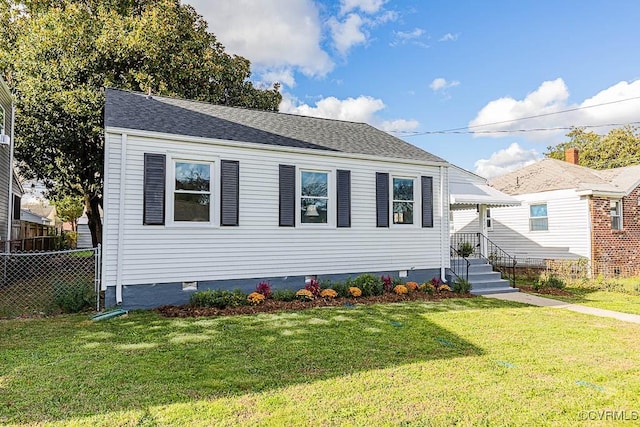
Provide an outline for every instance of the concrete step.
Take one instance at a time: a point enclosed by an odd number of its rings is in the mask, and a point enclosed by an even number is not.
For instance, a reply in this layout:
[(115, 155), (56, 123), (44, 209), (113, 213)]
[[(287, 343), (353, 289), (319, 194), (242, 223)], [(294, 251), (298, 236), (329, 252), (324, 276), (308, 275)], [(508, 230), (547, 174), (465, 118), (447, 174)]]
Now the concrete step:
[(493, 269), (491, 265), (487, 264), (474, 264), (469, 266), (469, 274), (471, 274), (488, 273), (493, 272)]
[(484, 272), (478, 273), (469, 271), (468, 280), (471, 283), (491, 281), (497, 281), (502, 279), (501, 273), (492, 271), (490, 272)]
[(505, 287), (495, 287), (493, 288), (481, 289), (475, 290), (477, 289), (471, 289), (471, 294), (476, 295), (487, 295), (501, 293), (510, 293), (519, 292), (519, 288)]
[(472, 287), (472, 289), (483, 289), (492, 288), (509, 287), (510, 285), (511, 284), (507, 281), (502, 279), (496, 279), (498, 280), (479, 281), (473, 282), (471, 283)]

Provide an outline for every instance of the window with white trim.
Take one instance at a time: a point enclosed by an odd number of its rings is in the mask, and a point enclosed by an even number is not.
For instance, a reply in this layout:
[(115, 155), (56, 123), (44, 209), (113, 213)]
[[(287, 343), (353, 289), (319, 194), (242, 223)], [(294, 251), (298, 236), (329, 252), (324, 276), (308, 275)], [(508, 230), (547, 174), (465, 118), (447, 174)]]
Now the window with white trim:
[(610, 200), (610, 205), (611, 227), (614, 230), (622, 230), (623, 226), (622, 221), (622, 200)]
[(393, 221), (394, 224), (414, 224), (414, 211), (415, 195), (414, 191), (415, 187), (415, 181), (413, 178), (393, 177), (392, 181), (393, 185), (392, 203)]
[(530, 217), (529, 221), (530, 227), (530, 231), (548, 231), (548, 220), (547, 203), (544, 204), (534, 204), (530, 205)]
[(492, 231), (493, 229), (493, 221), (491, 217), (491, 211), (488, 207), (486, 210), (486, 225), (487, 231)]
[(300, 222), (304, 224), (327, 224), (329, 216), (328, 213), (330, 207), (329, 192), (329, 172), (323, 171), (316, 171), (302, 170), (300, 173), (300, 209), (301, 211)]
[(212, 216), (212, 163), (184, 160), (174, 160), (173, 164), (174, 170), (173, 207), (173, 222), (212, 222)]
[(4, 108), (0, 105), (0, 134), (4, 134), (5, 132), (5, 112)]

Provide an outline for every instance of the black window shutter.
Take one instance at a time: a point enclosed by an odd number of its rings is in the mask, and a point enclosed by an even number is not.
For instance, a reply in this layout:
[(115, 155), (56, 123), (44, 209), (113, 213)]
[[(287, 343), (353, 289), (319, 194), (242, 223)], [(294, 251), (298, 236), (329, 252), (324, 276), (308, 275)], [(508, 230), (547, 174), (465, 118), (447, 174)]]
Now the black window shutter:
[(433, 222), (433, 177), (422, 176), (421, 179), (422, 205), (422, 227), (426, 227), (431, 228), (434, 226)]
[(13, 220), (20, 220), (21, 215), (20, 211), (21, 207), (21, 197), (17, 196), (18, 195), (13, 195)]
[(376, 213), (377, 227), (389, 227), (389, 173), (376, 173)]
[(239, 161), (221, 160), (221, 226), (239, 226)]
[(295, 166), (289, 165), (279, 165), (279, 225), (287, 227), (295, 227), (295, 182), (296, 178), (295, 173)]
[(143, 202), (143, 224), (148, 225), (164, 225), (165, 221), (165, 199), (166, 165), (166, 155), (158, 154), (144, 153), (144, 179)]
[(351, 227), (351, 181), (350, 177), (351, 175), (349, 170), (337, 170), (337, 204), (336, 202), (337, 210), (337, 227)]

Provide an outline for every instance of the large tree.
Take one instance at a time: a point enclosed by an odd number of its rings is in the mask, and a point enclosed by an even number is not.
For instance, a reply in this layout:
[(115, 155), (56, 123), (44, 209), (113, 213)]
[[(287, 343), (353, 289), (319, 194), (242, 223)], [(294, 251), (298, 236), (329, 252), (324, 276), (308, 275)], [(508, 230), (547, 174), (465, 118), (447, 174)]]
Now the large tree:
[(183, 5), (177, 0), (42, 0), (26, 1), (0, 0), (0, 18), (3, 31), (0, 35), (0, 71), (16, 93), (17, 101), (16, 133), (16, 159), (21, 162), (24, 174), (45, 181), (54, 196), (68, 195), (84, 197), (94, 245), (100, 242), (102, 225), (99, 214), (101, 204), (103, 157), (103, 110), (105, 86), (177, 96), (221, 104), (276, 111), (281, 98), (277, 85), (268, 89), (257, 89), (250, 81), (250, 62), (242, 57), (228, 54), (213, 34), (208, 32), (206, 23), (191, 6)]
[(630, 126), (613, 129), (604, 136), (581, 128), (572, 129), (567, 135), (569, 140), (554, 146), (547, 147), (546, 157), (564, 160), (565, 150), (569, 148), (579, 148), (579, 164), (596, 169), (607, 169), (632, 165), (640, 163), (640, 133), (638, 128)]

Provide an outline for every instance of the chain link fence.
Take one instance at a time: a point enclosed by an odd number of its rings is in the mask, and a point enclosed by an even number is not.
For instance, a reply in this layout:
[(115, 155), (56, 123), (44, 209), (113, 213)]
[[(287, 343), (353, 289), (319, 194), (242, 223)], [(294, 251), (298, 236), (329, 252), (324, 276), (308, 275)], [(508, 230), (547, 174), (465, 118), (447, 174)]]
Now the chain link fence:
[(99, 310), (100, 270), (100, 247), (95, 248), (64, 251), (46, 252), (0, 253), (0, 318), (5, 318), (75, 312), (90, 308)]

